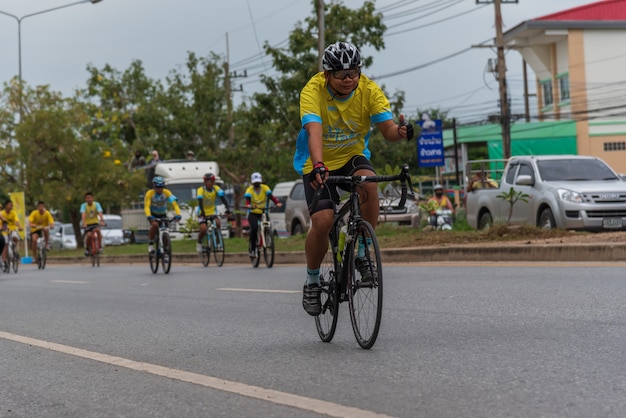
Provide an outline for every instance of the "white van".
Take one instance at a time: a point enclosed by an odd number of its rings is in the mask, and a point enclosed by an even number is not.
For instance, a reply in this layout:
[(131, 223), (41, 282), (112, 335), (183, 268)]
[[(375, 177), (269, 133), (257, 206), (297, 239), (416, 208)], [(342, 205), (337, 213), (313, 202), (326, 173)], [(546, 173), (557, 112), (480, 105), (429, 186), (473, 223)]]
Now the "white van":
[(287, 199), (296, 181), (290, 181), (286, 182), (280, 182), (276, 184), (272, 190), (272, 194), (281, 202), (283, 206), (279, 208), (273, 205), (270, 209), (270, 216), (272, 223), (272, 225), (279, 237), (284, 238), (290, 236), (290, 234), (286, 227), (285, 218), (285, 214)]
[(122, 217), (118, 215), (103, 214), (104, 221), (106, 225), (100, 228), (102, 234), (103, 242), (103, 246), (120, 245), (124, 244), (124, 236), (122, 224)]

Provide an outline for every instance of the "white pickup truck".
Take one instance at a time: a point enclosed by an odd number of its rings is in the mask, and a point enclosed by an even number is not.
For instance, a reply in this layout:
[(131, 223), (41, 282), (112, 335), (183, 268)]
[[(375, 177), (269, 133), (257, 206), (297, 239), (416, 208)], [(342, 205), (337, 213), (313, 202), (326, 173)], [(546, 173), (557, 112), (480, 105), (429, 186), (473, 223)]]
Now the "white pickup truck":
[(529, 224), (544, 228), (554, 228), (597, 231), (604, 230), (626, 230), (626, 182), (601, 159), (589, 156), (553, 155), (549, 156), (518, 156), (510, 158), (502, 174), (498, 188), (479, 188), (466, 193), (466, 215), (468, 223), (472, 228), (483, 229), (495, 221), (506, 222), (509, 216), (510, 203), (498, 196), (510, 192), (511, 188), (528, 195), (528, 203), (518, 200), (513, 206), (510, 224)]

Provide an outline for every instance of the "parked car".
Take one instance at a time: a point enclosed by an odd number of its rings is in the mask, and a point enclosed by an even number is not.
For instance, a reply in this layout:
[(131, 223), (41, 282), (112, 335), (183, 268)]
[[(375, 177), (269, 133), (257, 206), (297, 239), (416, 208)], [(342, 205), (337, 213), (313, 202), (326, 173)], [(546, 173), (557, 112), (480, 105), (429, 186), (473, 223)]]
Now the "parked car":
[(287, 199), (296, 182), (297, 181), (289, 181), (287, 182), (281, 182), (276, 184), (272, 190), (272, 194), (282, 203), (282, 207), (277, 207), (272, 204), (270, 208), (270, 217), (272, 222), (272, 226), (276, 232), (277, 237), (287, 237), (291, 235), (286, 226), (285, 213), (287, 206)]
[(104, 214), (103, 217), (106, 225), (100, 228), (101, 230), (103, 241), (103, 246), (120, 245), (124, 244), (124, 234), (122, 226), (122, 217), (118, 215)]
[(401, 195), (400, 191), (393, 189), (384, 194), (379, 189), (379, 195), (380, 209), (378, 221), (380, 223), (387, 222), (396, 223), (399, 225), (406, 225), (415, 228), (420, 228), (421, 224), (421, 217), (419, 205), (419, 197), (413, 199), (410, 194), (406, 200), (405, 204), (403, 208), (398, 207)]
[(295, 235), (302, 234), (308, 231), (310, 224), (310, 218), (304, 190), (304, 187), (302, 179), (295, 181), (289, 194), (286, 201), (285, 216), (285, 229), (291, 235)]
[(53, 249), (77, 249), (77, 244), (73, 225), (69, 223), (55, 223), (49, 234), (49, 242)]

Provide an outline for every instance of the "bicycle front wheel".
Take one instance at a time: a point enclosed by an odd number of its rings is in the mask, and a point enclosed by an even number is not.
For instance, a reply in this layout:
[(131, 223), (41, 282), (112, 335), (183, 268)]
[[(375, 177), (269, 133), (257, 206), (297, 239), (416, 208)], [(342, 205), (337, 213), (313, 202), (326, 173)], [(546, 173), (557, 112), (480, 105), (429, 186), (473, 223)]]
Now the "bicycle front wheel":
[(20, 257), (18, 252), (16, 248), (13, 253), (13, 256), (12, 265), (14, 273), (16, 273), (18, 272)]
[(218, 267), (220, 267), (223, 265), (225, 257), (225, 247), (222, 233), (220, 229), (215, 229), (213, 232), (213, 249), (212, 247), (214, 258)]
[(45, 269), (46, 264), (47, 260), (47, 251), (44, 246), (44, 248), (39, 249), (38, 256), (38, 267), (41, 269)]
[(172, 259), (171, 245), (170, 238), (169, 234), (164, 233), (162, 237), (163, 246), (162, 251), (162, 268), (164, 273), (167, 274), (170, 272)]
[(315, 317), (316, 327), (321, 340), (324, 342), (329, 342), (333, 339), (337, 324), (339, 303), (338, 302), (338, 292), (337, 277), (339, 269), (336, 260), (336, 254), (331, 243), (330, 247), (325, 256), (320, 268), (321, 303), (322, 307), (321, 314)]
[(274, 262), (275, 252), (273, 232), (270, 227), (264, 230), (264, 244), (263, 251), (265, 263), (268, 268), (272, 267)]
[(374, 344), (378, 335), (382, 314), (383, 292), (383, 281), (382, 266), (380, 256), (380, 250), (373, 227), (366, 221), (360, 221), (356, 227), (354, 240), (350, 246), (352, 252), (348, 261), (352, 263), (350, 270), (350, 280), (348, 286), (349, 305), (352, 327), (358, 344), (365, 349), (371, 348)]
[(207, 232), (202, 239), (202, 250), (200, 255), (201, 257), (201, 261), (203, 266), (205, 267), (209, 266), (211, 249), (209, 243), (210, 241), (208, 237), (208, 233)]
[(155, 251), (149, 253), (149, 262), (151, 271), (155, 274), (158, 272), (159, 260), (158, 254), (159, 248), (157, 247), (156, 246)]

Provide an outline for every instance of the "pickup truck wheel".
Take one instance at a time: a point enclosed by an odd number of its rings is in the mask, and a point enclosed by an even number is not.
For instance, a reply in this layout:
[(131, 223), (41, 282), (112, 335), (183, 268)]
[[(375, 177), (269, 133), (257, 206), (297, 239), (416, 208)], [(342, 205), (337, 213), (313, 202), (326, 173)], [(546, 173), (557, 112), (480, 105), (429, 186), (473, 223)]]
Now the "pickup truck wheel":
[(552, 229), (556, 228), (556, 226), (553, 214), (550, 208), (546, 208), (541, 212), (539, 220), (539, 224), (538, 226), (542, 229)]
[(304, 230), (301, 224), (299, 223), (297, 223), (293, 226), (292, 235), (299, 235), (304, 233)]
[(480, 230), (487, 229), (492, 225), (493, 221), (491, 214), (489, 212), (485, 212), (481, 214), (478, 225), (478, 229)]

